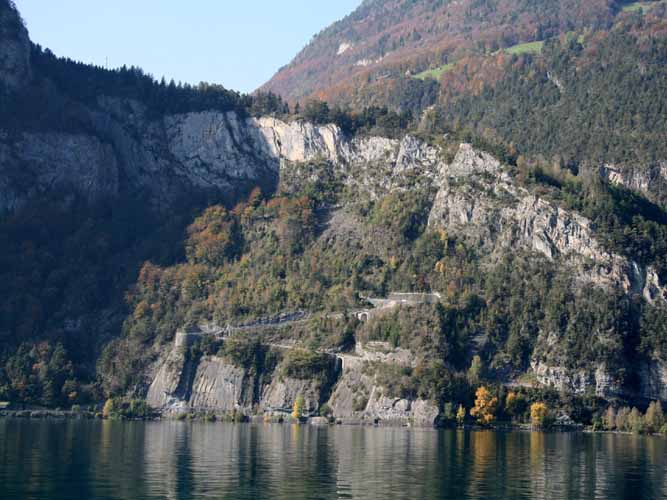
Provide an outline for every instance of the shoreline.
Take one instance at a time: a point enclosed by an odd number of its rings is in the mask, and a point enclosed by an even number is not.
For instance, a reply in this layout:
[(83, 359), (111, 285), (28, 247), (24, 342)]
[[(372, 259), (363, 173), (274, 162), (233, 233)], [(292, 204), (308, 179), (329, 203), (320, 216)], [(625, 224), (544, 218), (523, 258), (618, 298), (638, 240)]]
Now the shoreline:
[(0, 419), (69, 421), (76, 420), (125, 422), (180, 422), (254, 424), (261, 424), (288, 425), (293, 424), (316, 427), (347, 427), (392, 428), (436, 430), (459, 430), (471, 432), (487, 431), (502, 432), (578, 433), (593, 434), (610, 434), (655, 437), (667, 437), (658, 433), (637, 433), (613, 430), (597, 430), (589, 426), (580, 425), (566, 426), (555, 426), (544, 429), (534, 429), (528, 424), (501, 424), (490, 426), (482, 426), (474, 424), (466, 424), (461, 426), (447, 425), (415, 425), (408, 422), (383, 421), (373, 422), (366, 420), (336, 419), (331, 421), (323, 417), (302, 418), (298, 421), (291, 418), (281, 419), (274, 418), (268, 419), (261, 416), (253, 416), (236, 419), (226, 416), (216, 416), (200, 414), (181, 414), (177, 418), (160, 415), (156, 415), (152, 417), (130, 418), (104, 418), (99, 414), (84, 411), (80, 412), (75, 412), (67, 410), (33, 410), (0, 410)]

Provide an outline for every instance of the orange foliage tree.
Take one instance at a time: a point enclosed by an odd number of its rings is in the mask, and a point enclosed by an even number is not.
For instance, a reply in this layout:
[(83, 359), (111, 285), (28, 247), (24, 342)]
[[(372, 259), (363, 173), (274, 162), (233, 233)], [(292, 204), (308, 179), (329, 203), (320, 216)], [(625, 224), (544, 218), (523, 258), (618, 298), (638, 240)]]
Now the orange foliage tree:
[(485, 425), (491, 425), (495, 420), (495, 416), (498, 405), (498, 398), (492, 395), (487, 388), (482, 386), (476, 392), (476, 398), (474, 407), (470, 411), (471, 416), (475, 417), (480, 424)]

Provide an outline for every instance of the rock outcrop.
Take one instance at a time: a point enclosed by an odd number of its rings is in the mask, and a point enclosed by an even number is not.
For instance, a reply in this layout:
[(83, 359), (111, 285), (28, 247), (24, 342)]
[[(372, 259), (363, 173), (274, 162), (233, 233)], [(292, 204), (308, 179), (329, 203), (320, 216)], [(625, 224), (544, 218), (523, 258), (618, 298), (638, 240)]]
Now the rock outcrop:
[(268, 369), (246, 368), (220, 356), (204, 356), (199, 359), (191, 359), (189, 347), (199, 336), (180, 332), (176, 336), (173, 346), (157, 365), (146, 398), (148, 404), (166, 414), (190, 412), (224, 414), (239, 412), (246, 415), (285, 416), (290, 413), (297, 398), (303, 398), (305, 415), (316, 415), (325, 403), (331, 408), (334, 417), (346, 423), (433, 426), (437, 424), (440, 413), (436, 404), (422, 400), (411, 400), (387, 396), (366, 371), (372, 363), (412, 365), (415, 359), (410, 352), (403, 349), (381, 349), (376, 345), (370, 349), (361, 347), (353, 354), (331, 357), (328, 369), (317, 377), (301, 379), (285, 376), (279, 364)]
[(650, 303), (667, 299), (667, 289), (652, 268), (643, 268), (624, 257), (606, 251), (598, 241), (591, 222), (583, 216), (563, 209), (554, 203), (540, 197), (517, 185), (508, 171), (495, 159), (488, 154), (475, 151), (470, 145), (463, 144), (452, 163), (443, 167), (440, 174), (440, 186), (429, 217), (429, 227), (443, 228), (451, 233), (465, 236), (489, 254), (498, 254), (511, 250), (523, 250), (540, 254), (551, 260), (559, 259), (571, 266), (582, 282), (590, 282), (602, 287), (617, 288), (627, 292), (641, 293)]
[(12, 2), (8, 0), (0, 0), (0, 84), (4, 85), (10, 91), (16, 90), (24, 86), (30, 81), (32, 74), (30, 66), (30, 42), (28, 33), (18, 12)]
[(140, 194), (158, 208), (168, 207), (174, 199), (187, 193), (216, 192), (229, 195), (238, 194), (244, 186), (260, 185), (269, 192), (275, 188), (281, 175), (288, 175), (295, 164), (323, 160), (331, 162), (347, 176), (345, 181), (373, 194), (377, 188), (390, 189), (401, 174), (416, 169), (429, 180), (438, 167), (438, 151), (409, 137), (401, 141), (376, 137), (348, 139), (336, 125), (314, 125), (301, 121), (286, 122), (270, 117), (256, 118), (239, 116), (236, 112), (223, 113), (211, 111), (167, 116), (157, 119), (149, 118), (143, 105), (135, 101), (104, 97), (99, 99), (100, 111), (80, 110), (80, 121), (90, 124), (85, 132), (67, 133), (57, 131), (38, 133), (0, 133), (0, 185), (4, 186), (0, 210), (14, 209), (33, 196), (54, 190), (75, 192), (92, 201), (123, 194)]
[(651, 165), (643, 166), (640, 168), (633, 168), (626, 166), (620, 167), (618, 166), (605, 164), (600, 169), (600, 176), (611, 183), (620, 186), (638, 193), (646, 197), (650, 200), (667, 208), (667, 161), (662, 161)]
[(374, 377), (368, 374), (368, 362), (360, 358), (359, 363), (346, 363), (345, 368), (328, 404), (331, 408), (336, 419), (344, 423), (356, 424), (411, 425), (422, 427), (432, 427), (439, 424), (440, 410), (435, 402), (419, 399), (413, 400), (385, 395), (383, 388), (375, 383)]
[(303, 397), (305, 414), (316, 414), (323, 403), (328, 399), (331, 388), (337, 380), (339, 362), (333, 356), (328, 368), (321, 378), (297, 379), (283, 375), (280, 366), (262, 367), (245, 367), (223, 357), (213, 355), (203, 356), (198, 359), (191, 359), (188, 348), (199, 336), (182, 332), (177, 334), (173, 346), (163, 357), (156, 368), (152, 381), (148, 389), (146, 399), (149, 405), (166, 413), (201, 412), (228, 413), (237, 411), (246, 414), (284, 415), (290, 412), (297, 398)]
[(642, 363), (640, 371), (640, 396), (648, 400), (656, 400), (667, 401), (667, 362), (661, 359), (655, 358)]
[(538, 381), (544, 386), (551, 387), (563, 392), (580, 395), (592, 392), (597, 396), (603, 398), (616, 397), (622, 394), (623, 390), (622, 383), (603, 364), (587, 369), (570, 370), (561, 366), (550, 366), (541, 362), (535, 361), (532, 364), (532, 369)]

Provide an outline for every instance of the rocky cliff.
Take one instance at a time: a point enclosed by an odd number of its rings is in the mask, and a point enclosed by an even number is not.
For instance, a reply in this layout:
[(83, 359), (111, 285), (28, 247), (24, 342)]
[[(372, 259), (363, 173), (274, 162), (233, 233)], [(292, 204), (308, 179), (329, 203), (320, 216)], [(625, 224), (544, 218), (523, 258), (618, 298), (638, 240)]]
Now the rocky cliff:
[[(166, 413), (203, 412), (226, 414), (237, 412), (247, 415), (265, 414), (271, 416), (285, 416), (290, 414), (297, 397), (304, 398), (304, 414), (316, 414), (327, 400), (340, 368), (339, 360), (331, 356), (325, 370), (318, 377), (304, 378), (285, 375), (282, 364), (246, 366), (228, 357), (216, 355), (206, 355), (194, 359), (189, 347), (201, 337), (180, 332), (176, 335), (173, 347), (167, 350), (154, 368), (154, 374), (146, 396), (148, 404)], [(269, 348), (277, 359), (282, 359), (284, 348)]]
[(444, 165), (440, 173), (439, 188), (429, 219), (429, 227), (443, 228), (452, 233), (465, 235), (486, 249), (489, 254), (521, 249), (540, 254), (551, 260), (560, 259), (575, 270), (581, 280), (603, 286), (619, 288), (628, 293), (639, 292), (650, 302), (667, 300), (667, 289), (659, 281), (654, 269), (641, 267), (624, 257), (611, 253), (604, 249), (597, 239), (592, 223), (581, 215), (564, 209), (557, 204), (539, 196), (518, 185), (509, 171), (490, 155), (476, 151), (469, 145), (463, 144), (451, 165)]
[[(200, 337), (178, 333), (172, 346), (157, 363), (146, 397), (148, 404), (166, 414), (193, 413), (207, 413), (227, 415), (237, 412), (246, 415), (263, 415), (268, 418), (283, 418), (290, 414), (297, 398), (304, 398), (304, 415), (317, 415), (326, 405), (334, 418), (345, 423), (432, 426), (437, 424), (439, 413), (437, 405), (426, 400), (412, 400), (385, 395), (383, 388), (376, 384), (372, 372), (372, 363), (402, 364), (411, 356), (409, 352), (401, 349), (395, 351), (385, 344), (381, 354), (374, 349), (368, 351), (359, 345), (355, 353), (336, 356), (332, 354), (323, 378), (298, 378), (285, 376), (280, 364), (262, 369), (243, 367), (228, 358), (212, 355), (192, 359), (187, 348)], [(280, 357), (284, 351), (279, 348), (276, 354)]]
[(634, 168), (627, 166), (603, 165), (600, 169), (600, 176), (613, 184), (621, 186), (636, 192), (663, 206), (667, 206), (667, 162), (662, 161), (653, 164)]
[(0, 0), (0, 83), (10, 90), (16, 90), (27, 84), (31, 79), (30, 56), (30, 42), (27, 31), (19, 14), (11, 0)]
[[(30, 198), (55, 190), (75, 192), (93, 201), (125, 194), (144, 193), (156, 207), (166, 207), (184, 193), (218, 192), (223, 194), (238, 193), (239, 187), (262, 185), (268, 193), (276, 188), (281, 172), (291, 165), (316, 160), (327, 160), (348, 171), (353, 166), (363, 166), (364, 175), (349, 175), (349, 181), (362, 185), (371, 183), (364, 177), (373, 177), (374, 185), (391, 183), (392, 173), (436, 163), (435, 150), (408, 138), (402, 141), (379, 138), (348, 138), (334, 125), (317, 126), (301, 121), (287, 122), (268, 117), (259, 118), (243, 117), (234, 112), (201, 112), (167, 116), (157, 119), (148, 118), (144, 107), (139, 102), (100, 98), (100, 110), (84, 112), (94, 132), (69, 133), (57, 131), (6, 133), (0, 135), (0, 183), (4, 188), (0, 200), (0, 210), (14, 209)], [(381, 173), (371, 167), (376, 163), (383, 166)]]
[[(177, 146), (171, 151), (185, 162), (189, 160), (185, 151), (201, 150), (195, 162), (206, 161), (208, 165), (220, 164), (213, 171), (224, 172), (227, 158), (221, 151), (243, 152), (243, 146), (234, 146), (234, 138), (261, 146), (258, 155), (275, 164), (279, 177), (288, 177), (305, 162), (319, 160), (326, 162), (309, 173), (316, 177), (332, 164), (346, 184), (363, 190), (372, 197), (406, 188), (406, 171), (418, 177), (436, 191), (428, 219), (428, 226), (471, 241), (485, 266), (493, 266), (503, 252), (525, 252), (557, 263), (580, 284), (642, 297), (648, 303), (663, 304), (667, 298), (667, 290), (652, 267), (644, 267), (623, 256), (610, 252), (599, 242), (594, 225), (584, 217), (517, 183), (513, 170), (487, 154), (463, 143), (452, 161), (446, 163), (442, 150), (408, 136), (402, 140), (374, 138), (345, 139), (335, 126), (316, 127), (305, 123), (287, 123), (271, 118), (241, 121), (236, 118), (208, 113), (169, 118), (177, 129)], [(433, 402), (392, 397), (376, 383), (372, 366), (379, 364), (415, 367), (420, 361), (409, 349), (370, 344), (363, 346), (357, 342), (354, 353), (338, 354), (341, 372), (334, 361), (324, 383), (282, 377), (278, 368), (259, 374), (238, 366), (223, 357), (206, 356), (193, 365), (177, 348), (163, 356), (148, 393), (148, 400), (154, 407), (179, 411), (236, 411), (271, 414), (272, 409), (287, 412), (299, 395), (305, 397), (307, 410), (314, 413), (326, 403), (337, 419), (350, 422), (386, 422), (434, 425), (441, 411)], [(593, 392), (602, 398), (623, 395), (623, 382), (605, 362), (583, 367), (560, 357), (561, 340), (554, 332), (540, 331), (530, 368), (539, 383), (575, 394)], [(644, 368), (639, 390), (646, 397), (663, 397), (665, 381), (658, 361)], [(332, 238), (332, 232), (348, 231), (341, 222), (341, 226), (324, 231), (322, 238)], [(217, 151), (218, 157), (206, 156)]]
[[(92, 202), (136, 200), (168, 217), (182, 199), (203, 199), (230, 204), (258, 185), (266, 195), (303, 196), (314, 185), (319, 190), (303, 210), (309, 231), (293, 232), (289, 214), (274, 213), (267, 202), (261, 213), (233, 219), (245, 232), (231, 258), (187, 262), (167, 288), (149, 296), (135, 312), (142, 324), (138, 353), (154, 339), (147, 317), (154, 311), (182, 318), (209, 316), (221, 312), (205, 310), (215, 302), (261, 295), (251, 287), (234, 296), (236, 284), (261, 273), (254, 286), (268, 290), (262, 299), (301, 307), (318, 294), (340, 300), (340, 310), (360, 301), (355, 295), (364, 287), (384, 290), (393, 282), (412, 290), (435, 290), (429, 302), (457, 309), (456, 283), (439, 281), (448, 252), (460, 242), (474, 250), (474, 260), (461, 263), (489, 272), (509, 253), (550, 265), (559, 273), (574, 278), (571, 288), (600, 290), (646, 305), (665, 306), (667, 291), (658, 267), (608, 243), (597, 225), (551, 194), (550, 188), (519, 180), (519, 170), (466, 143), (458, 145), (447, 136), (396, 134), (397, 138), (347, 134), (334, 124), (315, 125), (293, 115), (251, 116), (249, 107), (228, 105), (204, 110), (204, 98), (177, 111), (159, 102), (171, 89), (157, 84), (145, 100), (103, 93), (84, 98), (62, 88), (63, 81), (30, 66), (31, 47), (26, 30), (11, 2), (0, 0), (0, 111), (11, 118), (0, 123), (0, 212), (20, 212), (20, 208), (52, 194), (75, 194)], [(463, 359), (445, 359), (460, 371), (481, 348), (475, 342), (486, 335), (476, 331), (438, 353), (419, 352), (419, 348), (357, 342), (352, 352), (326, 350), (324, 368), (310, 376), (288, 370), (289, 349), (323, 351), (293, 337), (285, 345), (262, 343), (275, 364), (252, 364), (219, 351), (202, 354), (192, 347), (196, 339), (182, 333), (138, 379), (149, 378), (147, 387), (133, 391), (164, 412), (201, 412), (285, 415), (302, 396), (306, 413), (317, 414), (326, 404), (336, 419), (352, 422), (434, 425), (441, 415), (438, 404), (414, 396), (431, 393), (383, 388), (375, 368), (423, 369), (433, 357), (454, 352)], [(539, 384), (570, 393), (613, 397), (626, 395), (626, 381), (617, 366), (633, 358), (581, 362), (564, 349), (565, 333), (556, 327), (531, 329), (529, 357), (508, 368), (487, 351), (499, 378), (516, 374), (516, 365), (530, 371)], [(640, 193), (657, 203), (664, 204), (667, 167), (659, 162), (647, 169), (605, 166), (598, 173), (604, 180)], [(639, 356), (641, 367), (629, 367), (642, 397), (667, 399), (667, 372), (663, 358), (657, 351)], [(53, 272), (53, 249), (45, 247), (39, 270), (18, 277), (6, 272), (20, 293), (28, 276), (37, 283), (27, 305), (53, 299), (63, 272)], [(624, 349), (625, 323), (585, 333), (615, 355)], [(27, 118), (10, 114), (5, 95), (27, 97), (26, 87), (46, 100), (24, 104)], [(406, 214), (417, 230), (409, 233), (392, 225), (418, 204), (397, 206), (406, 192), (420, 197), (419, 213)], [(403, 294), (375, 301), (376, 311), (357, 316), (369, 321), (406, 302)], [(214, 246), (238, 236), (217, 227), (205, 227), (201, 240)], [(308, 244), (278, 245), (287, 233), (297, 234)], [(307, 261), (312, 275), (295, 273), (299, 260)], [(172, 337), (160, 323), (162, 337), (150, 345), (159, 346)], [(94, 237), (101, 245), (89, 251), (93, 258), (108, 238)], [(298, 290), (305, 275), (312, 290)], [(354, 49), (342, 43), (337, 57)], [(252, 226), (252, 217), (262, 220), (262, 230)], [(467, 299), (478, 292), (465, 283)], [(97, 75), (100, 81), (114, 76), (103, 72)], [(222, 291), (211, 283), (226, 280)], [(274, 263), (270, 271), (261, 267), (265, 261)], [(234, 275), (237, 257), (243, 270)], [(28, 234), (25, 249), (34, 246)], [(487, 306), (482, 293), (475, 299)], [(197, 305), (186, 304), (195, 294)], [(90, 280), (103, 281), (101, 272)]]

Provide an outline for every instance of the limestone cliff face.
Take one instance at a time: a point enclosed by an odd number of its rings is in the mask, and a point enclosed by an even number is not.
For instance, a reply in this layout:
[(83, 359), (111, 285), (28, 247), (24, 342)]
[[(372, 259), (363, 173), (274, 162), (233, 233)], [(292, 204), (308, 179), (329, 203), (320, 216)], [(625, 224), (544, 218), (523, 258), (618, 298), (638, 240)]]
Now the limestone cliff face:
[(584, 369), (574, 370), (569, 370), (561, 366), (550, 366), (544, 363), (537, 361), (533, 361), (532, 368), (534, 373), (541, 384), (568, 393), (581, 395), (591, 391), (597, 396), (605, 398), (614, 397), (618, 396), (622, 394), (622, 382), (602, 364), (597, 366)]
[(667, 290), (652, 268), (642, 268), (624, 257), (607, 252), (597, 240), (591, 222), (583, 216), (563, 209), (554, 203), (540, 197), (517, 185), (508, 171), (504, 170), (498, 161), (486, 153), (478, 153), (471, 146), (464, 144), (452, 163), (443, 167), (440, 174), (440, 185), (429, 219), (429, 227), (441, 227), (454, 234), (465, 235), (490, 254), (519, 249), (537, 253), (551, 260), (559, 259), (573, 268), (582, 282), (591, 282), (599, 286), (619, 288), (626, 292), (639, 292), (650, 302), (667, 300)]
[[(243, 145), (251, 144), (256, 158), (273, 166), (280, 177), (287, 176), (303, 162), (324, 159), (338, 169), (344, 182), (364, 190), (372, 196), (396, 189), (407, 189), (404, 174), (409, 171), (437, 190), (429, 218), (430, 228), (444, 228), (450, 234), (467, 238), (473, 243), (486, 263), (492, 265), (500, 254), (510, 251), (522, 251), (539, 255), (569, 269), (580, 283), (640, 295), (650, 303), (664, 303), (667, 299), (667, 289), (653, 268), (645, 268), (620, 255), (608, 252), (598, 241), (594, 226), (588, 219), (520, 186), (513, 177), (513, 172), (489, 155), (463, 143), (453, 161), (446, 163), (437, 148), (407, 136), (402, 141), (375, 138), (345, 139), (334, 126), (318, 127), (298, 122), (287, 123), (271, 118), (241, 120), (237, 117), (204, 113), (170, 118), (167, 129), (174, 131), (170, 144), (172, 155), (197, 174), (193, 184), (204, 178), (224, 183), (219, 173), (234, 171), (237, 178), (251, 172), (239, 166), (243, 158), (250, 158), (250, 150)], [(359, 345), (355, 353), (341, 356), (343, 371), (328, 401), (335, 415), (342, 419), (417, 422), (433, 421), (438, 415), (437, 408), (425, 401), (411, 401), (388, 397), (363, 370), (368, 363), (386, 363), (413, 366), (416, 361), (410, 352)], [(194, 407), (241, 408), (289, 408), (298, 394), (306, 396), (308, 410), (314, 411), (324, 402), (322, 390), (310, 381), (286, 380), (276, 376), (270, 381), (249, 380), (247, 374), (225, 365), (224, 360), (206, 359), (198, 368), (192, 393), (186, 404)], [(576, 393), (593, 392), (605, 398), (623, 393), (622, 381), (604, 365), (568, 369), (566, 361), (559, 358), (559, 337), (552, 332), (540, 332), (532, 363), (532, 371), (541, 384)], [(642, 392), (660, 394), (662, 378), (648, 374), (644, 378)], [(226, 166), (228, 155), (236, 155), (235, 166)], [(214, 167), (199, 170), (203, 164)], [(210, 156), (215, 151), (228, 153)], [(166, 385), (156, 380), (156, 387)]]
[[(383, 388), (376, 384), (373, 376), (369, 375), (367, 371), (369, 361), (362, 355), (353, 360), (346, 360), (342, 374), (328, 404), (331, 408), (335, 417), (344, 423), (364, 423), (371, 424), (375, 423), (401, 425), (413, 425), (423, 427), (432, 427), (438, 424), (440, 413), (438, 406), (435, 402), (419, 399), (413, 400), (390, 396), (385, 394)], [(402, 364), (400, 352), (399, 358), (388, 356), (385, 362)]]
[(99, 99), (99, 109), (83, 111), (81, 120), (89, 124), (89, 132), (67, 133), (61, 131), (5, 133), (0, 129), (0, 210), (14, 209), (34, 196), (55, 190), (75, 192), (92, 201), (124, 194), (140, 194), (157, 207), (167, 207), (176, 197), (191, 193), (212, 191), (224, 194), (238, 193), (240, 187), (260, 185), (268, 190), (276, 188), (281, 173), (300, 163), (325, 159), (348, 173), (348, 182), (361, 185), (390, 187), (394, 175), (410, 169), (427, 167), (434, 172), (438, 152), (409, 137), (402, 141), (380, 138), (347, 139), (335, 125), (318, 126), (300, 121), (286, 122), (270, 117), (256, 118), (242, 117), (235, 113), (205, 112), (172, 115), (150, 120), (143, 105), (134, 101), (103, 97)]
[(613, 184), (621, 186), (643, 195), (650, 200), (663, 206), (667, 206), (667, 161), (661, 161), (651, 165), (643, 166), (640, 168), (631, 168), (627, 166), (622, 167), (604, 164), (600, 169), (600, 176)]
[(0, 82), (10, 90), (15, 90), (27, 84), (31, 79), (30, 56), (30, 42), (27, 31), (13, 3), (8, 0), (0, 0)]
[(205, 356), (195, 360), (189, 358), (188, 347), (196, 337), (180, 332), (176, 337), (173, 347), (166, 352), (156, 367), (146, 397), (148, 404), (165, 412), (211, 412), (224, 413), (239, 411), (245, 414), (273, 413), (288, 414), (299, 396), (304, 398), (304, 412), (315, 414), (326, 400), (338, 374), (338, 361), (332, 357), (329, 368), (321, 379), (297, 379), (283, 376), (279, 367), (265, 370), (245, 368), (219, 356)]
[[(509, 251), (521, 250), (536, 253), (570, 268), (573, 275), (582, 283), (590, 283), (596, 286), (641, 295), (648, 303), (665, 304), (667, 300), (667, 288), (652, 267), (645, 268), (622, 256), (608, 252), (598, 241), (592, 223), (581, 215), (565, 210), (554, 203), (526, 190), (515, 183), (510, 172), (504, 169), (496, 159), (463, 144), (454, 161), (441, 169), (438, 192), (429, 218), (429, 227), (444, 228), (450, 233), (465, 236), (492, 261), (494, 255)], [(532, 371), (541, 384), (574, 393), (594, 392), (603, 397), (614, 396), (622, 393), (622, 381), (604, 365), (587, 367), (573, 370), (565, 368), (565, 360), (559, 361), (559, 339), (550, 332), (540, 332), (532, 363)], [(643, 384), (644, 392), (655, 392), (659, 384), (647, 374)]]
[(640, 396), (650, 400), (658, 400), (667, 401), (667, 362), (659, 359), (653, 359), (642, 364), (640, 372)]
[(190, 396), (187, 402), (189, 407), (201, 410), (209, 409), (226, 412), (235, 410), (250, 411), (253, 405), (253, 391), (257, 380), (242, 368), (232, 364), (219, 357), (211, 356), (200, 360), (194, 379)]
[(197, 360), (189, 359), (188, 348), (195, 337), (179, 332), (172, 347), (157, 364), (146, 398), (149, 405), (166, 413), (200, 412), (227, 413), (236, 411), (249, 415), (283, 416), (289, 413), (298, 397), (303, 397), (305, 414), (316, 415), (324, 403), (328, 404), (336, 418), (345, 422), (365, 423), (408, 424), (423, 426), (436, 425), (440, 410), (434, 402), (388, 397), (366, 371), (369, 363), (412, 364), (414, 360), (409, 351), (384, 349), (382, 354), (373, 348), (360, 347), (354, 354), (332, 356), (328, 370), (318, 378), (298, 379), (284, 376), (279, 366), (268, 371), (246, 369), (218, 356), (205, 356)]

